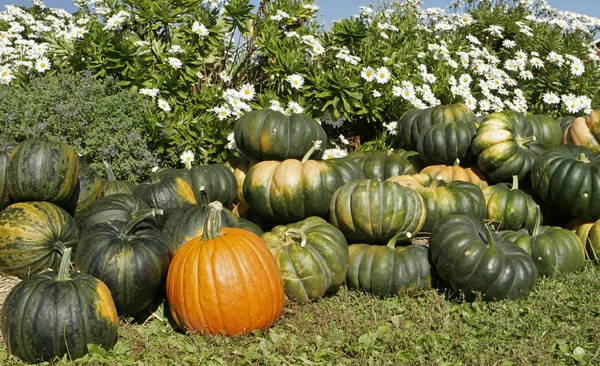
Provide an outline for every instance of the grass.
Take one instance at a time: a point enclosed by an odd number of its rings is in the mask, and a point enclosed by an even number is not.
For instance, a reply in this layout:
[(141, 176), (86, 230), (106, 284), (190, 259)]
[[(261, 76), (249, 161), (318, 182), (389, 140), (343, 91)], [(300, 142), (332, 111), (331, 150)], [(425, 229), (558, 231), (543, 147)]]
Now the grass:
[[(54, 364), (146, 365), (372, 365), (600, 365), (600, 268), (590, 262), (582, 272), (558, 279), (541, 279), (528, 299), (518, 301), (483, 302), (478, 300), (469, 303), (434, 290), (411, 296), (403, 295), (383, 300), (342, 288), (335, 295), (307, 304), (288, 303), (280, 320), (267, 331), (258, 331), (246, 336), (226, 338), (186, 334), (174, 329), (160, 305), (155, 315), (142, 322), (122, 321), (118, 343), (110, 352), (92, 346), (90, 354), (74, 362), (67, 359), (55, 360)], [(3, 346), (0, 350), (0, 365), (22, 365), (17, 359), (9, 356)]]

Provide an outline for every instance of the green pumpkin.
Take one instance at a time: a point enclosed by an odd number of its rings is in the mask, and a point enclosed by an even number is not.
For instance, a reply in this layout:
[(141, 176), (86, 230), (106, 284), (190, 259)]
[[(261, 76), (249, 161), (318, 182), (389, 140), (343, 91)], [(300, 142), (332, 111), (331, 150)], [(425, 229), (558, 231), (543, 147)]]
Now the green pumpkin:
[(570, 212), (573, 216), (593, 220), (600, 219), (600, 152), (593, 154), (585, 147), (568, 144), (547, 150), (535, 160), (531, 170), (532, 189), (548, 204), (559, 207)]
[(363, 171), (356, 164), (347, 160), (342, 162), (337, 159), (323, 160), (310, 160), (309, 156), (318, 144), (314, 145), (313, 149), (309, 150), (302, 161), (294, 159), (287, 159), (282, 162), (273, 160), (263, 161), (253, 166), (248, 173), (244, 181), (243, 196), (250, 208), (268, 221), (283, 224), (299, 221), (311, 216), (325, 216), (329, 210), (329, 204), (334, 191), (349, 180), (362, 178)]
[(103, 195), (103, 181), (93, 168), (86, 164), (80, 161), (80, 170), (76, 188), (71, 197), (61, 206), (72, 215), (75, 216), (79, 214), (86, 209)]
[(515, 174), (512, 185), (500, 183), (490, 186), (483, 190), (484, 195), (486, 202), (486, 214), (485, 218), (496, 223), (495, 227), (499, 230), (518, 230), (524, 228), (529, 229), (533, 229), (536, 221), (536, 210), (538, 206), (532, 197), (524, 191), (519, 189), (519, 183), (518, 178)]
[(122, 194), (120, 193), (132, 194), (136, 187), (136, 184), (132, 182), (124, 180), (117, 180), (111, 166), (107, 161), (103, 161), (107, 178), (103, 182), (103, 196), (109, 196), (115, 194)]
[[(189, 204), (175, 210), (166, 221), (162, 230), (167, 237), (174, 253), (183, 245), (192, 239), (203, 236), (204, 225), (206, 218), (209, 203), (207, 195), (201, 187), (200, 191), (205, 193), (201, 197), (199, 204)], [(240, 227), (239, 219), (230, 209), (224, 208), (221, 212), (221, 222), (223, 227)]]
[(0, 272), (24, 278), (38, 273), (47, 268), (58, 269), (62, 254), (66, 248), (76, 248), (79, 237), (79, 231), (73, 218), (63, 209), (49, 202), (35, 201), (14, 203), (0, 212)]
[(69, 271), (71, 249), (65, 249), (58, 271), (50, 271), (27, 278), (17, 284), (10, 292), (4, 301), (1, 320), (1, 328), (6, 347), (13, 355), (28, 363), (51, 362), (56, 357), (60, 358), (67, 353), (70, 359), (77, 359), (88, 353), (88, 344), (98, 345), (105, 349), (110, 349), (117, 342), (118, 322), (117, 312), (110, 291), (103, 282), (89, 275)]
[(6, 185), (7, 185), (7, 179), (6, 175), (8, 167), (8, 158), (10, 154), (18, 144), (17, 142), (13, 140), (1, 139), (0, 142), (0, 211), (6, 207), (10, 204), (10, 199)]
[(347, 158), (358, 163), (364, 173), (364, 178), (369, 179), (378, 179), (382, 181), (395, 176), (407, 174), (416, 174), (424, 165), (416, 151), (407, 151), (403, 149), (389, 150), (386, 152), (354, 152), (349, 154)]
[[(312, 118), (304, 114), (293, 114), (287, 116), (278, 111), (267, 109), (259, 109), (246, 113), (234, 123), (234, 137), (237, 148), (245, 155), (264, 160), (272, 160), (301, 159), (311, 148), (316, 140), (327, 142), (327, 137), (326, 133), (319, 123)], [(322, 158), (323, 152), (319, 150), (313, 158), (318, 159)]]
[(330, 201), (330, 222), (339, 229), (350, 240), (373, 242), (382, 242), (388, 241), (399, 232), (410, 232), (413, 236), (422, 229), (426, 216), (426, 208), (422, 197), (415, 191), (399, 184), (388, 181), (362, 179), (348, 182), (336, 190)]
[(544, 149), (542, 141), (534, 135), (534, 129), (524, 114), (508, 110), (500, 113), (492, 113), (481, 123), (472, 143), (472, 148), (477, 158), (478, 167), (492, 180), (498, 182), (510, 182), (513, 175), (517, 175), (521, 181), (530, 170), (536, 157), (540, 155)]
[(275, 258), (284, 283), (284, 289), (287, 296), (296, 301), (305, 302), (319, 298), (328, 293), (336, 291), (343, 283), (346, 277), (348, 265), (348, 246), (344, 235), (336, 228), (321, 218), (313, 216), (296, 223), (276, 226), (269, 232), (264, 233), (261, 238), (268, 246)]
[(533, 129), (533, 133), (536, 138), (541, 140), (544, 149), (558, 146), (561, 144), (563, 132), (559, 123), (551, 117), (540, 114), (527, 114), (526, 117)]
[(427, 290), (431, 288), (431, 267), (429, 261), (429, 252), (427, 247), (418, 245), (395, 246), (398, 236), (410, 234), (411, 233), (399, 233), (399, 235), (391, 239), (386, 246), (363, 244), (353, 244), (348, 247), (349, 253), (349, 265), (346, 282), (349, 289), (365, 291), (381, 298), (389, 297), (401, 293), (413, 293), (419, 290)]
[(406, 149), (413, 150), (417, 150), (418, 141), (423, 130), (435, 124), (440, 124), (458, 121), (469, 122), (477, 122), (476, 116), (465, 104), (452, 104), (450, 105), (440, 105), (433, 107), (422, 109), (415, 109), (405, 112), (398, 121), (398, 134)]
[(471, 148), (471, 142), (478, 128), (478, 124), (473, 121), (456, 121), (451, 123), (435, 124), (428, 127), (421, 131), (417, 145), (417, 150), (419, 155), (427, 165), (439, 163), (444, 164), (452, 164), (457, 160), (468, 162), (474, 157)]
[(10, 197), (13, 202), (32, 201), (45, 201), (60, 204), (69, 199), (75, 190), (79, 176), (79, 164), (75, 151), (66, 143), (47, 140), (43, 138), (32, 138), (22, 142), (15, 147), (9, 158), (6, 174), (7, 188)]
[(490, 301), (505, 299), (515, 299), (524, 298), (534, 289), (537, 277), (537, 269), (530, 255), (521, 248), (517, 247), (510, 241), (495, 240), (491, 230), (479, 219), (463, 213), (454, 213), (442, 217), (434, 227), (430, 235), (429, 244), (432, 264), (439, 276), (451, 286), (454, 290), (461, 291), (468, 300), (474, 299), (477, 294), (481, 294), (483, 300)]
[(557, 122), (561, 128), (562, 132), (564, 133), (568, 126), (572, 124), (572, 122), (578, 117), (574, 116), (562, 116), (556, 119)]
[[(157, 173), (162, 178), (168, 175), (174, 175), (183, 179), (190, 185), (197, 201), (203, 200), (202, 195), (207, 194), (210, 202), (215, 201), (219, 201), (224, 205), (229, 205), (234, 202), (237, 196), (238, 188), (238, 183), (234, 174), (231, 169), (221, 164), (212, 164), (200, 166), (192, 166), (181, 169), (165, 169)], [(200, 187), (203, 187), (205, 193), (200, 193)]]
[(538, 207), (535, 224), (532, 230), (527, 233), (519, 232), (523, 235), (515, 237), (515, 242), (524, 242), (529, 239), (530, 240), (531, 256), (535, 264), (540, 275), (553, 278), (562, 275), (579, 271), (583, 269), (585, 262), (585, 244), (581, 241), (577, 235), (570, 230), (559, 227), (541, 225), (541, 215)]
[[(162, 209), (165, 221), (169, 215), (176, 210), (189, 204), (196, 204), (197, 202), (191, 186), (182, 178), (175, 176), (163, 176), (162, 178), (156, 173), (152, 173), (151, 179), (140, 183), (134, 190), (133, 195), (139, 197), (151, 207)], [(164, 221), (159, 219), (159, 223)]]
[(165, 280), (168, 267), (173, 253), (166, 236), (158, 228), (143, 222), (150, 216), (162, 213), (160, 209), (136, 212), (129, 221), (100, 222), (82, 231), (75, 262), (77, 270), (91, 275), (103, 281), (111, 291), (119, 316), (125, 316), (134, 314), (142, 310), (156, 299), (160, 293)]
[(468, 214), (482, 221), (485, 217), (486, 208), (485, 199), (481, 188), (473, 183), (461, 181), (455, 181), (448, 183), (438, 177), (438, 179), (434, 179), (432, 183), (421, 192), (426, 208), (426, 219), (422, 228), (422, 232), (430, 232), (438, 221), (446, 215), (454, 212), (458, 212)]
[[(124, 193), (120, 193), (102, 197), (88, 207), (79, 214), (74, 217), (80, 230), (87, 228), (101, 222), (128, 221), (132, 218), (133, 214), (139, 211), (150, 209), (150, 206), (141, 199), (130, 194)], [(158, 227), (158, 222), (154, 216), (151, 216), (146, 219), (146, 222)]]

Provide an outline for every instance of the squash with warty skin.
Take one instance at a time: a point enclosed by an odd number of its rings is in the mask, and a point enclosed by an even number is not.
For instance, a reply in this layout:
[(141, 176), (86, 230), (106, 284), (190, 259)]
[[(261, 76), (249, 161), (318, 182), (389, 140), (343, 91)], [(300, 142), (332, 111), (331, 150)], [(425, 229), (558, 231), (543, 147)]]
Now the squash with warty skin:
[(429, 252), (427, 247), (416, 245), (396, 246), (396, 241), (402, 236), (409, 238), (411, 234), (400, 232), (385, 245), (353, 244), (348, 247), (349, 253), (349, 265), (346, 282), (349, 289), (365, 291), (381, 298), (392, 296), (402, 293), (413, 293), (419, 290), (427, 290), (431, 288), (431, 267), (429, 261)]
[(61, 259), (62, 254), (66, 248), (76, 248), (79, 238), (79, 231), (73, 218), (63, 209), (49, 202), (36, 201), (14, 203), (0, 212), (0, 271), (22, 278), (36, 274), (47, 268), (57, 269)]
[(537, 278), (537, 269), (530, 255), (521, 248), (516, 246), (512, 242), (495, 239), (490, 228), (485, 225), (483, 221), (463, 213), (454, 213), (442, 217), (434, 227), (431, 233), (429, 243), (432, 264), (439, 276), (455, 290), (462, 292), (467, 300), (472, 300), (480, 293), (483, 300), (489, 301), (524, 298), (534, 289)]
[[(287, 116), (280, 112), (270, 109), (259, 109), (246, 113), (234, 123), (234, 137), (237, 148), (245, 155), (264, 160), (271, 160), (302, 159), (317, 140), (327, 142), (326, 132), (317, 121), (305, 114), (293, 114)], [(314, 159), (320, 159), (324, 151), (319, 151), (314, 155)]]
[(105, 349), (110, 349), (116, 343), (118, 330), (118, 316), (110, 291), (104, 283), (90, 275), (69, 271), (71, 249), (67, 248), (63, 254), (58, 271), (48, 271), (25, 279), (12, 288), (4, 302), (1, 318), (1, 328), (6, 348), (15, 356), (28, 363), (49, 362), (68, 354), (71, 359), (77, 359), (88, 353), (88, 344), (98, 345)]
[(149, 216), (154, 216), (163, 212), (159, 209), (151, 209), (146, 211), (140, 211), (133, 214), (131, 219), (127, 221), (101, 222), (82, 231), (75, 260), (76, 268), (80, 271), (91, 275), (103, 281), (111, 291), (119, 316), (126, 316), (134, 314), (142, 310), (159, 296), (173, 252), (166, 236), (156, 227), (144, 222)]
[(276, 226), (269, 232), (264, 233), (261, 238), (267, 245), (275, 258), (284, 283), (285, 294), (294, 301), (305, 302), (319, 298), (330, 292), (335, 292), (343, 283), (346, 277), (348, 265), (348, 245), (346, 239), (340, 231), (320, 217), (313, 216), (296, 223)]
[(8, 167), (6, 172), (7, 188), (10, 197), (13, 202), (32, 201), (45, 201), (60, 204), (68, 200), (76, 189), (80, 169), (76, 153), (69, 145), (63, 142), (56, 142), (41, 138), (32, 138), (22, 142), (15, 147), (8, 160)]
[(222, 205), (218, 200), (210, 203), (204, 230), (204, 235), (185, 244), (175, 254), (169, 268), (166, 285), (167, 299), (172, 316), (176, 323), (185, 330), (198, 332), (202, 334), (221, 335), (229, 336), (248, 333), (254, 330), (267, 328), (277, 320), (284, 308), (285, 298), (283, 282), (274, 258), (266, 244), (256, 235), (249, 231), (238, 228), (223, 228), (220, 224)]

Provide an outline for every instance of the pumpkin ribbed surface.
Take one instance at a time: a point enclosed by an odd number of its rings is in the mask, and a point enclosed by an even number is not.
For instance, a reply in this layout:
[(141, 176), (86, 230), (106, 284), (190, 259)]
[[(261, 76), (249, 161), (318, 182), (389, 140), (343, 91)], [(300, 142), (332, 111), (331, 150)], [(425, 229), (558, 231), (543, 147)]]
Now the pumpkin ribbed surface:
[(60, 204), (68, 199), (75, 190), (79, 176), (79, 165), (76, 153), (67, 143), (50, 141), (42, 138), (34, 138), (23, 141), (14, 149), (9, 158), (7, 173), (7, 188), (12, 202), (31, 201), (46, 201)]
[(204, 334), (219, 334), (226, 335), (245, 334), (256, 329), (263, 329), (275, 322), (282, 312), (284, 304), (284, 296), (283, 283), (273, 256), (263, 241), (255, 234), (241, 228), (223, 228), (219, 237), (203, 241), (200, 237), (188, 242), (177, 251), (169, 268), (166, 289), (171, 312), (177, 324), (186, 329)]
[(19, 277), (24, 277), (38, 273), (47, 268), (57, 268), (60, 261), (62, 251), (67, 248), (76, 246), (79, 238), (79, 231), (73, 218), (63, 209), (49, 202), (40, 202), (33, 201), (12, 204), (0, 213), (0, 270), (8, 274), (12, 274)]

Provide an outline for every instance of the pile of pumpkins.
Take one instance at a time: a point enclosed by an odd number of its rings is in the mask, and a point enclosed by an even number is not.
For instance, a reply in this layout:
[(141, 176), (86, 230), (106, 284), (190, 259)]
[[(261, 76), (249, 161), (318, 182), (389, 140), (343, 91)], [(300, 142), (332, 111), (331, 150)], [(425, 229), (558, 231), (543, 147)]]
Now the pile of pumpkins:
[[(49, 361), (68, 352), (73, 359), (86, 354), (88, 342), (109, 348), (116, 342), (118, 318), (133, 316), (164, 297), (174, 320), (182, 329), (208, 334), (235, 335), (269, 327), (279, 318), (286, 300), (307, 302), (335, 292), (342, 285), (382, 297), (440, 287), (453, 289), (469, 299), (479, 296), (486, 300), (525, 297), (533, 290), (538, 276), (554, 277), (579, 270), (600, 250), (600, 170), (600, 144), (590, 136), (600, 137), (600, 111), (585, 117), (556, 120), (545, 116), (512, 112), (493, 113), (479, 121), (465, 105), (455, 104), (405, 112), (398, 122), (398, 147), (386, 152), (354, 152), (343, 158), (321, 160), (329, 137), (317, 121), (303, 114), (286, 115), (269, 109), (251, 111), (235, 122), (234, 137), (242, 156), (229, 163), (158, 170), (146, 181), (138, 183), (117, 180), (106, 162), (106, 180), (78, 159), (70, 145), (36, 138), (19, 142), (2, 142), (0, 157), (0, 271), (23, 279), (9, 294), (2, 309), (1, 329), (8, 350), (27, 362)], [(425, 237), (427, 245), (417, 245), (416, 237)]]

